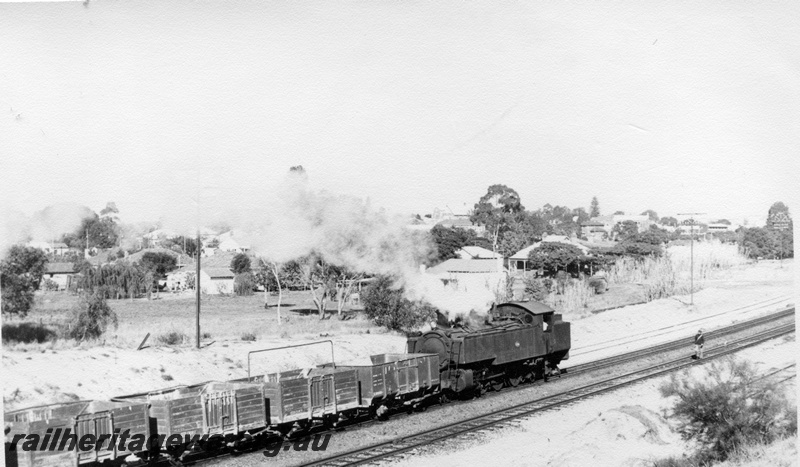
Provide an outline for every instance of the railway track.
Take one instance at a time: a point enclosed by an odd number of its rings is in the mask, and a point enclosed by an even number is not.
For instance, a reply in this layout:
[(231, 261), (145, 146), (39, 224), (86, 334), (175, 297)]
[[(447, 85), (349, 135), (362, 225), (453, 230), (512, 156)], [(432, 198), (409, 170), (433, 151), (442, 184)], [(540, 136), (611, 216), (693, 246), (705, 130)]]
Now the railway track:
[[(684, 357), (675, 359), (585, 385), (554, 395), (544, 397), (500, 410), (390, 441), (380, 443), (308, 463), (303, 467), (320, 466), (337, 466), (370, 464), (395, 458), (411, 451), (456, 438), (494, 429), (517, 422), (524, 418), (543, 411), (565, 406), (636, 383), (685, 368), (699, 363)], [(743, 338), (728, 341), (707, 350), (705, 361), (733, 353), (794, 332), (794, 320)], [(715, 331), (716, 337), (727, 336), (751, 327), (778, 321), (794, 314), (794, 307), (769, 316), (740, 323)], [(644, 351), (637, 351), (574, 367), (572, 374), (581, 373), (623, 363), (633, 359), (632, 353), (641, 358)], [(660, 345), (646, 351), (649, 356), (687, 346), (686, 339)]]
[[(602, 359), (565, 368), (565, 374), (572, 375), (583, 373), (613, 366), (623, 363), (685, 348), (689, 349), (693, 341), (693, 337), (674, 340), (643, 349), (634, 350)], [(768, 324), (795, 316), (795, 308), (791, 307), (772, 314), (751, 319), (704, 333), (709, 342), (732, 336), (744, 330)]]

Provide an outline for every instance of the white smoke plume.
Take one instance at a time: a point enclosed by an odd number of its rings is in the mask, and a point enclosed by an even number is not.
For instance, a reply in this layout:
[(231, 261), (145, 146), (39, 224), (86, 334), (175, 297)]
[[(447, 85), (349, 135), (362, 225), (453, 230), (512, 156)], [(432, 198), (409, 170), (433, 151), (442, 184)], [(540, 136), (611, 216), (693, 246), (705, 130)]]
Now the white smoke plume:
[(87, 207), (69, 203), (63, 203), (49, 206), (29, 217), (18, 211), (7, 211), (2, 213), (1, 217), (2, 227), (0, 231), (0, 254), (4, 254), (6, 250), (14, 244), (27, 242), (32, 240), (37, 241), (50, 242), (59, 241), (63, 234), (73, 233), (79, 228), (83, 219), (93, 216), (93, 212)]
[(232, 210), (230, 200), (226, 204), (210, 193), (203, 196), (199, 214), (196, 205), (189, 203), (162, 219), (162, 227), (186, 235), (194, 235), (200, 225), (207, 226), (224, 222), (234, 231), (236, 240), (250, 246), (252, 253), (267, 260), (282, 263), (314, 253), (330, 263), (345, 267), (354, 272), (389, 275), (397, 278), (397, 286), (405, 288), (407, 299), (425, 301), (440, 309), (457, 313), (467, 313), (471, 310), (486, 311), (495, 297), (487, 290), (458, 291), (444, 285), (441, 280), (420, 271), (420, 266), (435, 250), (428, 234), (407, 230), (408, 217), (393, 216), (361, 199), (314, 189), (304, 172), (291, 172), (282, 182), (262, 189), (259, 195), (249, 200), (239, 200), (239, 210)]

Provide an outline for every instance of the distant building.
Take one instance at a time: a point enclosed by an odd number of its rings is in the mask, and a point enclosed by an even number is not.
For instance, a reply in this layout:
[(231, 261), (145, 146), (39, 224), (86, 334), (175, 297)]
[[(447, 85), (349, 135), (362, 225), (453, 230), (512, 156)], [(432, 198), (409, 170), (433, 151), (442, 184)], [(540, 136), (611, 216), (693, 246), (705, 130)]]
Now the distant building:
[(200, 285), (201, 293), (213, 295), (220, 294), (232, 294), (234, 291), (234, 281), (235, 275), (230, 268), (201, 268), (200, 275)]
[(67, 290), (69, 287), (71, 279), (74, 275), (74, 267), (73, 263), (47, 262), (46, 269), (42, 277), (42, 285), (46, 279), (55, 282), (58, 286), (58, 290)]
[(30, 241), (26, 246), (36, 248), (43, 250), (47, 254), (64, 255), (69, 251), (69, 247), (65, 244), (61, 242)]
[(459, 228), (472, 231), (481, 236), (485, 234), (486, 230), (484, 226), (480, 225), (474, 225), (470, 220), (469, 215), (453, 215), (455, 216), (446, 217), (436, 223), (438, 225), (447, 228)]
[(435, 276), (454, 289), (467, 292), (482, 291), (494, 292), (499, 289), (505, 289), (507, 273), (504, 267), (502, 258), (484, 260), (464, 259), (450, 259), (426, 270), (425, 273)]
[(502, 259), (502, 255), (500, 254), (484, 248), (476, 246), (466, 246), (455, 252), (459, 257), (461, 259), (473, 259), (477, 260), (494, 259), (498, 258)]

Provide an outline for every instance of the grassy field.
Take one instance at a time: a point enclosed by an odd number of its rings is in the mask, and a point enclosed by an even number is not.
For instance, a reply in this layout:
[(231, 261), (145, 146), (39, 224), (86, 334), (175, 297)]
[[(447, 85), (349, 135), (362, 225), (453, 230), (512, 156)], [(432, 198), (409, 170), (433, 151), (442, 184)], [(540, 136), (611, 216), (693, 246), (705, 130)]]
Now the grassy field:
[[(265, 308), (263, 294), (248, 296), (203, 296), (201, 302), (201, 333), (203, 342), (234, 340), (257, 340), (267, 337), (279, 337), (287, 339), (344, 333), (359, 333), (374, 332), (379, 329), (355, 310), (346, 309), (348, 320), (339, 320), (335, 314), (335, 303), (329, 304), (328, 309), (333, 315), (321, 321), (307, 293), (293, 291), (284, 294), (281, 312), (282, 317), (280, 326), (277, 319), (276, 297), (269, 297), (269, 308)], [(159, 299), (109, 300), (108, 303), (118, 317), (118, 327), (107, 332), (104, 338), (107, 344), (136, 348), (149, 332), (148, 345), (194, 343), (196, 312), (194, 296), (190, 294), (182, 295), (162, 294)], [(8, 346), (17, 341), (30, 341), (42, 336), (46, 340), (52, 340), (66, 328), (73, 309), (78, 304), (78, 297), (64, 292), (37, 292), (35, 308), (24, 319), (4, 318), (3, 331), (3, 345)]]

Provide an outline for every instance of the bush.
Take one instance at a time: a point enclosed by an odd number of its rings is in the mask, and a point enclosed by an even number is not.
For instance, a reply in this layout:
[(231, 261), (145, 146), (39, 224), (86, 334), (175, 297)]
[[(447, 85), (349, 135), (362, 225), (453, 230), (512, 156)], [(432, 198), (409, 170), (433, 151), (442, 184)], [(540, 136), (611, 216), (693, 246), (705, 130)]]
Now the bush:
[(54, 340), (58, 337), (54, 331), (42, 325), (31, 323), (9, 324), (2, 324), (2, 339), (3, 345), (18, 343), (41, 343)]
[(58, 291), (59, 287), (58, 283), (50, 279), (44, 279), (42, 283), (42, 289), (46, 291)]
[(156, 339), (158, 343), (169, 346), (173, 345), (177, 345), (185, 343), (189, 341), (189, 337), (185, 334), (181, 332), (177, 331), (170, 331), (170, 332), (163, 334), (158, 335)]
[(96, 292), (83, 295), (80, 302), (75, 310), (69, 324), (68, 336), (82, 341), (88, 338), (97, 338), (104, 334), (110, 323), (116, 328), (117, 324), (117, 316), (109, 306), (101, 292)]
[(252, 342), (256, 341), (256, 335), (251, 332), (247, 332), (249, 333), (245, 333), (241, 336), (241, 340), (244, 341), (248, 342)]
[(403, 289), (395, 287), (393, 278), (385, 276), (380, 276), (368, 287), (364, 290), (363, 299), (365, 314), (378, 325), (393, 330), (408, 332), (424, 324), (435, 320), (435, 309), (425, 304), (412, 302), (404, 298)]
[(679, 420), (679, 431), (685, 439), (694, 439), (700, 444), (700, 450), (695, 457), (701, 463), (725, 460), (737, 450), (749, 443), (756, 442), (769, 443), (780, 437), (797, 434), (797, 416), (796, 407), (791, 407), (785, 394), (777, 384), (760, 379), (750, 364), (730, 358), (721, 362), (712, 362), (702, 379), (691, 378), (688, 373), (674, 374), (669, 381), (661, 386), (660, 391), (663, 396), (677, 398), (671, 414)]

